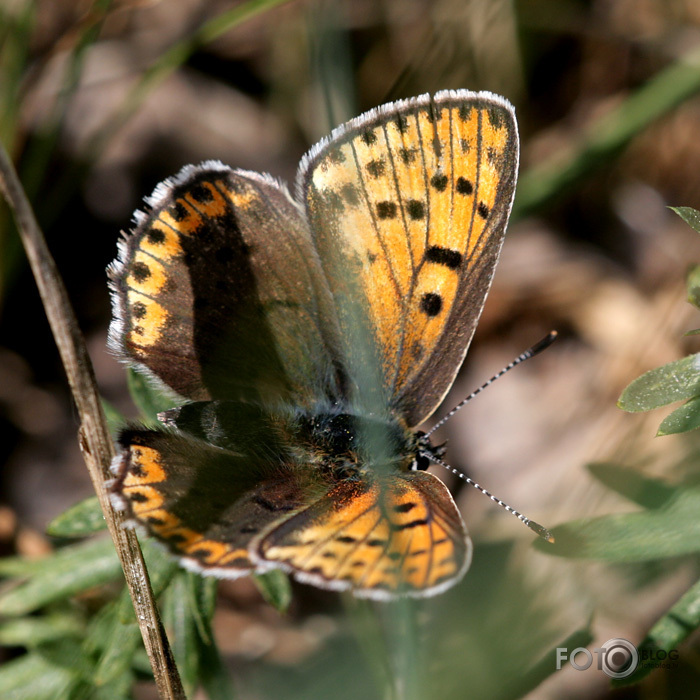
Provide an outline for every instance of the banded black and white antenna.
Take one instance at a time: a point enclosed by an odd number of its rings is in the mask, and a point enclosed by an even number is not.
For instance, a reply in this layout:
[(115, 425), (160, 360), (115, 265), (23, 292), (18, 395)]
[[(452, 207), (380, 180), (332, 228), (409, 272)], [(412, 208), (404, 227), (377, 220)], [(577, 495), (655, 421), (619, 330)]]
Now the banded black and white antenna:
[(456, 414), (461, 409), (468, 403), (484, 390), (508, 372), (525, 361), (535, 356), (550, 346), (556, 339), (559, 334), (555, 331), (551, 331), (549, 334), (522, 353), (510, 363), (475, 390), (464, 399), (451, 410), (431, 428), (425, 434), (426, 439)]
[[(557, 337), (557, 331), (551, 331), (548, 335), (521, 354), (458, 404), (420, 438), (427, 442), (430, 435), (443, 425), (462, 408), (491, 384), (516, 366), (540, 353), (551, 345)], [(551, 543), (555, 541), (550, 531), (538, 523), (528, 518), (491, 493), (479, 484), (444, 461), (437, 455), (427, 450), (421, 450), (419, 454), (430, 461), (440, 465), (488, 497), (518, 519), (541, 538)]]

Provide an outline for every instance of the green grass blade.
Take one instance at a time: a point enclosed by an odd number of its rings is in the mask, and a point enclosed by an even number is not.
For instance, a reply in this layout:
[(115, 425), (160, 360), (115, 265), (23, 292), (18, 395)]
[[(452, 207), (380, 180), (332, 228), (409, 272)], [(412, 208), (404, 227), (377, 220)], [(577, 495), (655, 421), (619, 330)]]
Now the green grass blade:
[(151, 92), (171, 74), (185, 63), (195, 51), (230, 30), (242, 24), (253, 17), (290, 0), (248, 0), (208, 21), (188, 37), (174, 45), (160, 56), (143, 74), (140, 80), (133, 86), (119, 109), (96, 134), (85, 149), (88, 162), (94, 162), (102, 152), (113, 136), (132, 116)]
[(640, 655), (640, 663), (636, 670), (627, 678), (613, 681), (614, 687), (636, 684), (653, 670), (657, 661), (667, 659), (669, 653), (673, 651), (696, 630), (700, 627), (700, 581), (693, 585), (667, 613), (654, 625), (638, 648)]
[(511, 221), (529, 215), (588, 175), (603, 162), (609, 161), (636, 135), (657, 119), (700, 91), (700, 51), (694, 50), (669, 67), (661, 71), (611, 112), (597, 119), (590, 124), (580, 141), (567, 152), (557, 154), (549, 160), (525, 172), (520, 178), (516, 194)]
[(119, 428), (125, 424), (125, 417), (110, 403), (103, 399), (101, 402), (110, 432), (113, 436), (118, 432)]

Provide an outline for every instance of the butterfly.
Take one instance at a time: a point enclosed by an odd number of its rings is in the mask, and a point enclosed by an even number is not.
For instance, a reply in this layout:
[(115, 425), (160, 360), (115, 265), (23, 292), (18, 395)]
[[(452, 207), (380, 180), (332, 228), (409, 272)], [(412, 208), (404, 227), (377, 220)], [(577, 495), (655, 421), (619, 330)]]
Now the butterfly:
[(172, 395), (177, 406), (159, 415), (162, 428), (127, 427), (121, 432), (111, 488), (114, 502), (193, 571), (228, 578), (280, 568), (302, 582), (378, 600), (437, 594), (458, 582), (469, 567), (473, 547), (460, 514), (445, 484), (425, 469), (445, 452), (416, 428), (432, 414), (447, 393), (466, 354), (494, 274), (513, 199), (518, 167), (518, 132), (513, 108), (502, 96), (459, 89), (392, 102), (372, 110), (335, 129), (301, 159), (294, 196), (272, 176), (230, 168), (215, 160), (184, 168), (178, 175), (159, 184), (119, 246), (119, 254), (108, 270), (114, 311), (109, 344), (116, 354)]

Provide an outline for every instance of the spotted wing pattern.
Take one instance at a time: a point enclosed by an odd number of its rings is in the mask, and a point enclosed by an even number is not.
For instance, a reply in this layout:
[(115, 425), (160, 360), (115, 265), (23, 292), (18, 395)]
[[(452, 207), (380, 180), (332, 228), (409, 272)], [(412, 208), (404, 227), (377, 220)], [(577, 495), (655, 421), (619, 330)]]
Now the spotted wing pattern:
[(111, 328), (111, 346), (117, 353), (159, 379), (178, 394), (194, 401), (215, 398), (284, 398), (305, 405), (319, 394), (338, 394), (338, 380), (333, 348), (337, 334), (329, 295), (304, 217), (285, 189), (270, 177), (232, 170), (214, 161), (195, 168), (188, 166), (175, 178), (160, 185), (148, 201), (150, 212), (136, 214), (137, 227), (120, 243), (120, 256), (110, 269), (115, 318)]
[(115, 476), (112, 491), (132, 522), (140, 524), (178, 556), (187, 568), (228, 578), (234, 578), (251, 572), (258, 566), (250, 560), (249, 546), (252, 539), (272, 523), (277, 523), (308, 503), (315, 493), (308, 488), (302, 490), (301, 483), (280, 472), (273, 476), (254, 461), (195, 439), (171, 432), (132, 429), (123, 431), (120, 437), (121, 451), (113, 466)]
[[(329, 139), (316, 146), (302, 162), (297, 187), (305, 202), (314, 240), (339, 309), (346, 355), (352, 366), (354, 349), (350, 342), (358, 337), (356, 311), (342, 308), (356, 298), (375, 342), (386, 400), (413, 427), (430, 415), (449, 388), (464, 357), (482, 309), (501, 247), (514, 192), (518, 160), (517, 129), (512, 106), (501, 97), (485, 93), (453, 91), (396, 102), (372, 111), (335, 130)], [(354, 365), (365, 362), (361, 356)]]
[(454, 584), (467, 570), (471, 555), (471, 546), (463, 522), (448, 490), (437, 478), (426, 472), (406, 472), (372, 482), (362, 480), (341, 482), (313, 504), (263, 534), (253, 546), (253, 556), (263, 563), (274, 563), (291, 572), (301, 581), (332, 589), (352, 589), (356, 595), (377, 599), (386, 599), (401, 595), (425, 596), (436, 593)]

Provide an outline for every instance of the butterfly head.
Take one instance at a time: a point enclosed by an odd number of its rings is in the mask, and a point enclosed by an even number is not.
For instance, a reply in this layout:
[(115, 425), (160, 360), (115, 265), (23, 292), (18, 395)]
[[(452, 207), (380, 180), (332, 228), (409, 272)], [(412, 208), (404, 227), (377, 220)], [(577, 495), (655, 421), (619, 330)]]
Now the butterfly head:
[(446, 452), (446, 442), (436, 446), (431, 444), (429, 437), (424, 431), (416, 431), (414, 434), (415, 447), (414, 456), (411, 464), (410, 469), (414, 471), (425, 471), (433, 463), (440, 463), (436, 460), (443, 458)]

